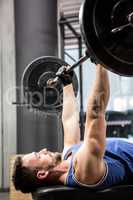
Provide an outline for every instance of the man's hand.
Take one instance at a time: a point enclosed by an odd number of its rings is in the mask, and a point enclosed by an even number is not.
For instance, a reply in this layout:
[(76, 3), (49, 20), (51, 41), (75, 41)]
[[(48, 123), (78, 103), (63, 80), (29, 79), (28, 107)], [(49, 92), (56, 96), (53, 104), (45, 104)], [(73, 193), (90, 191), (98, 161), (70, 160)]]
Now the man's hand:
[(73, 71), (68, 69), (70, 69), (70, 66), (63, 66), (59, 68), (56, 74), (56, 77), (48, 80), (47, 83), (50, 87), (51, 86), (55, 87), (58, 83), (58, 81), (60, 85), (60, 81), (64, 86), (71, 84), (72, 83), (73, 75)]
[(97, 65), (98, 64), (99, 64), (98, 60), (94, 57), (91, 56), (90, 59), (91, 62)]
[(62, 66), (58, 72), (62, 72), (57, 74), (59, 75), (58, 76), (64, 86), (68, 85), (72, 83), (73, 75), (73, 71), (68, 70), (69, 67), (67, 66)]

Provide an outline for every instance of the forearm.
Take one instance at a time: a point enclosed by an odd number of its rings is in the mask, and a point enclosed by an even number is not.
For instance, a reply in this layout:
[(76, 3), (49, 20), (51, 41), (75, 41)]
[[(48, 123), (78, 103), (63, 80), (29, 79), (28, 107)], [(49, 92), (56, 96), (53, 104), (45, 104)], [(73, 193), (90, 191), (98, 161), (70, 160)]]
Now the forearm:
[(63, 88), (63, 104), (62, 119), (64, 130), (64, 139), (65, 143), (77, 143), (80, 139), (79, 122), (79, 111), (77, 101), (74, 93), (72, 84), (69, 84)]
[(63, 89), (63, 108), (62, 115), (62, 119), (65, 120), (69, 119), (74, 115), (76, 120), (79, 121), (79, 112), (78, 107), (77, 100), (74, 93), (72, 84), (70, 84), (66, 86)]
[(96, 68), (96, 79), (93, 86), (92, 91), (89, 98), (87, 108), (87, 117), (92, 118), (96, 118), (101, 114), (105, 114), (106, 108), (108, 103), (110, 91), (109, 84), (109, 82), (107, 70), (100, 65), (97, 65)]

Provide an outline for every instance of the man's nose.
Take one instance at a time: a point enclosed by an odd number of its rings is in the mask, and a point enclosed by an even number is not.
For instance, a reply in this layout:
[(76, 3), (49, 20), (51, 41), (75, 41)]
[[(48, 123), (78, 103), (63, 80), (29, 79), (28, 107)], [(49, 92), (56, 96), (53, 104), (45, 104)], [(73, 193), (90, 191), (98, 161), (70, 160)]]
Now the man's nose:
[(43, 153), (43, 154), (47, 153), (47, 148), (42, 149), (39, 153)]

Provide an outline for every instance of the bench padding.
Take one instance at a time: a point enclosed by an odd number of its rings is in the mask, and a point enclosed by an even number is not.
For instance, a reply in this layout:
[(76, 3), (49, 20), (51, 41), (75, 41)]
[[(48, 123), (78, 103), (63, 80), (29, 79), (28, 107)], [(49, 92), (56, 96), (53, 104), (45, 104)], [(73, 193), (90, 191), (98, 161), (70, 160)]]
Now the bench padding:
[(60, 186), (56, 185), (58, 186), (54, 186), (38, 188), (32, 195), (33, 200), (106, 200), (112, 199), (110, 200), (131, 200), (133, 197), (133, 185), (127, 185), (117, 186), (107, 189), (99, 191), (94, 190), (90, 189), (85, 189), (73, 188), (64, 186)]

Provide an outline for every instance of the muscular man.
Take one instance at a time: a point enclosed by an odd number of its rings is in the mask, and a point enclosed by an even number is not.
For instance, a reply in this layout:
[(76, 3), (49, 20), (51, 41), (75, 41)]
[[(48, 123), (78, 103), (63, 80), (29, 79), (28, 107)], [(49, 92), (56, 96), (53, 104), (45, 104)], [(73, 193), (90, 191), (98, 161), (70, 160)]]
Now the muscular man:
[(44, 149), (39, 152), (34, 152), (17, 158), (15, 162), (13, 176), (13, 182), (17, 190), (21, 190), (23, 192), (31, 192), (40, 186), (56, 184), (64, 184), (73, 187), (83, 187), (100, 189), (107, 188), (114, 185), (120, 184), (133, 183), (133, 144), (125, 140), (116, 138), (106, 139), (106, 129), (105, 112), (109, 97), (109, 83), (107, 71), (99, 64), (96, 67), (96, 79), (93, 86), (91, 94), (89, 98), (86, 113), (86, 117), (84, 139), (82, 143), (80, 140), (79, 115), (71, 81), (71, 76), (68, 74), (60, 77), (64, 84), (63, 95), (63, 106), (62, 119), (64, 130), (64, 149), (62, 154), (56, 152), (54, 153)]

